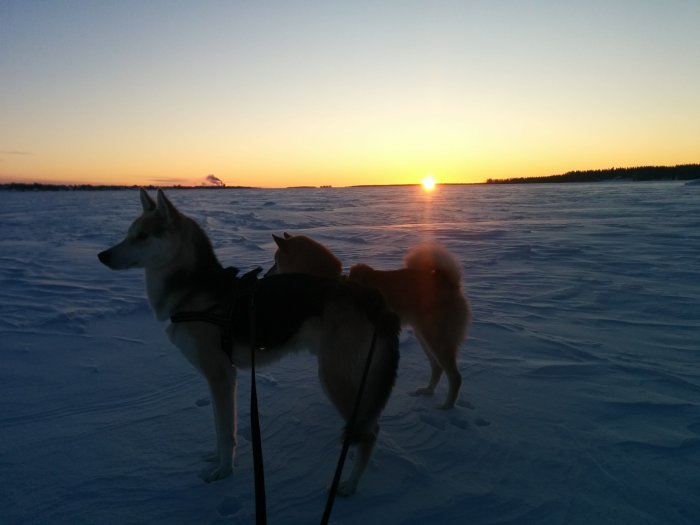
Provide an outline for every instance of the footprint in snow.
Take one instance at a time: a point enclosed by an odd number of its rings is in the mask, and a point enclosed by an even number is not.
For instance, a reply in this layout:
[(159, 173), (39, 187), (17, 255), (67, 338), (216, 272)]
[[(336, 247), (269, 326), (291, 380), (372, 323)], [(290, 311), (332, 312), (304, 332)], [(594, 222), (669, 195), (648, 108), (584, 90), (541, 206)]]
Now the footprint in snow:
[[(446, 417), (439, 413), (424, 413), (419, 415), (419, 419), (425, 424), (433, 427), (439, 430), (445, 430), (448, 424), (463, 430), (470, 428), (470, 423), (465, 414), (453, 411), (452, 411), (445, 414)], [(490, 421), (480, 417), (474, 420), (474, 424), (478, 427), (485, 427), (491, 425)]]
[(270, 374), (262, 374), (258, 373), (256, 376), (257, 380), (258, 383), (263, 385), (272, 386), (277, 386), (278, 382), (276, 378)]
[(462, 408), (471, 409), (469, 410), (474, 410), (476, 407), (469, 401), (458, 400), (456, 403), (456, 406)]
[(450, 423), (454, 426), (463, 430), (468, 429), (470, 425), (466, 418), (459, 414), (449, 416)]
[(419, 416), (419, 418), (422, 422), (428, 425), (440, 430), (445, 430), (445, 422), (436, 416), (428, 413), (424, 413)]
[(198, 399), (195, 403), (196, 406), (198, 407), (202, 407), (209, 406), (210, 404), (210, 399), (208, 398), (201, 398), (203, 399)]
[(225, 517), (231, 516), (235, 514), (241, 510), (242, 505), (238, 499), (234, 498), (227, 498), (220, 503), (217, 507), (217, 510), (220, 516)]

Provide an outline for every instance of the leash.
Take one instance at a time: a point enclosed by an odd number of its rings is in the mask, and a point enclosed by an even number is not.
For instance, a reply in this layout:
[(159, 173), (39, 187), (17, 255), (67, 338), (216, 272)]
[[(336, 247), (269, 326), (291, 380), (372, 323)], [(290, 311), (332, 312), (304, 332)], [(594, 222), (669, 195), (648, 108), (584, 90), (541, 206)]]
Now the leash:
[[(251, 297), (249, 310), (250, 332), (251, 386), (250, 413), (255, 492), (256, 525), (267, 525), (265, 484), (259, 413), (257, 395), (255, 364), (255, 356), (257, 349), (255, 296), (254, 291)], [(366, 385), (378, 335), (378, 330), (375, 324), (370, 346), (354, 406), (347, 426), (342, 448), (320, 524), (328, 525), (336, 497), (343, 469), (351, 443), (352, 431), (356, 423), (360, 405)], [(215, 313), (217, 305), (203, 311), (174, 313), (169, 320), (174, 323), (201, 321), (220, 326), (222, 349), (230, 356), (233, 341), (232, 326), (235, 298), (231, 298), (230, 302), (224, 304), (225, 313), (221, 315)], [(244, 277), (255, 279), (260, 269), (249, 272)], [(234, 278), (237, 270), (232, 269)]]
[[(257, 275), (262, 271), (261, 267), (250, 271), (240, 278), (240, 283), (245, 287), (241, 295), (231, 288), (229, 299), (220, 304), (216, 304), (209, 308), (201, 311), (191, 311), (175, 313), (170, 317), (171, 323), (194, 322), (206, 322), (220, 327), (222, 349), (231, 360), (231, 354), (233, 342), (233, 322), (236, 304), (236, 300), (250, 292), (250, 305), (249, 309), (251, 376), (251, 398), (250, 402), (251, 434), (254, 471), (256, 516), (256, 525), (267, 525), (263, 458), (256, 383), (255, 358), (257, 347), (255, 307), (255, 293), (254, 288), (246, 290), (245, 285), (257, 283)], [(236, 268), (225, 268), (221, 286), (226, 286), (226, 279), (235, 279), (238, 272)], [(216, 313), (219, 308), (223, 308), (224, 314)]]
[(340, 455), (334, 476), (329, 492), (323, 515), (321, 521), (321, 525), (327, 525), (329, 521), (339, 485), (345, 461), (349, 450), (352, 431), (355, 425), (362, 397), (366, 384), (373, 355), (375, 350), (377, 337), (377, 326), (375, 325), (371, 342), (363, 373), (350, 420), (348, 424)]
[(257, 525), (267, 525), (266, 508), (266, 501), (262, 447), (257, 395), (255, 367), (256, 340), (255, 305), (254, 296), (251, 300), (249, 317), (250, 321), (250, 342), (251, 364), (251, 395), (250, 406), (251, 432), (254, 472), (255, 492), (256, 520)]

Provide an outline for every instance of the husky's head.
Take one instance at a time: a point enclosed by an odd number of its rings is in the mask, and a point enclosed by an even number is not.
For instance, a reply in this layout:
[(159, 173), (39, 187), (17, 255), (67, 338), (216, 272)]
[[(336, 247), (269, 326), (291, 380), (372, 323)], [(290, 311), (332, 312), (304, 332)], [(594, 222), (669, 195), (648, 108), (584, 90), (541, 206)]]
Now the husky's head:
[(153, 268), (168, 264), (180, 250), (181, 244), (181, 237), (178, 233), (184, 218), (174, 206), (166, 197), (162, 191), (158, 190), (156, 203), (145, 190), (141, 188), (140, 195), (143, 212), (131, 225), (124, 240), (112, 247), (99, 253), (98, 257), (101, 262), (113, 270), (136, 268)]

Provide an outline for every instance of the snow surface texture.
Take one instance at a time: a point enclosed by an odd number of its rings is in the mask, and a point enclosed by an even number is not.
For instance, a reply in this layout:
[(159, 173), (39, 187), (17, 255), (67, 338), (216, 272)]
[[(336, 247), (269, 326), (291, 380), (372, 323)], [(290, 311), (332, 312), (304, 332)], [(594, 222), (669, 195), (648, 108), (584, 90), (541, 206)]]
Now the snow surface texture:
[[(428, 362), (410, 331), (402, 332), (398, 383), (384, 414), (376, 454), (354, 497), (337, 500), (331, 522), (339, 524), (647, 524), (697, 524), (700, 520), (700, 196), (699, 187), (674, 183), (441, 187), (432, 195), (415, 188), (171, 191), (170, 198), (207, 230), (223, 263), (247, 269), (272, 263), (272, 233), (307, 234), (329, 245), (346, 267), (360, 261), (386, 270), (399, 267), (406, 249), (431, 238), (442, 242), (461, 259), (475, 321), (460, 360), (465, 383), (456, 409), (448, 411), (435, 408), (445, 395), (444, 379), (433, 399), (407, 395), (428, 380)], [(197, 475), (205, 466), (200, 457), (214, 446), (210, 401), (205, 383), (167, 340), (163, 325), (154, 320), (146, 304), (141, 271), (113, 273), (97, 262), (96, 253), (119, 240), (140, 208), (138, 192), (0, 193), (0, 523), (128, 524), (253, 524), (253, 476), (249, 437), (249, 376), (239, 373), (239, 448), (233, 476), (208, 486)], [(313, 356), (301, 354), (258, 372), (270, 524), (317, 524), (340, 448), (341, 419), (321, 392)]]

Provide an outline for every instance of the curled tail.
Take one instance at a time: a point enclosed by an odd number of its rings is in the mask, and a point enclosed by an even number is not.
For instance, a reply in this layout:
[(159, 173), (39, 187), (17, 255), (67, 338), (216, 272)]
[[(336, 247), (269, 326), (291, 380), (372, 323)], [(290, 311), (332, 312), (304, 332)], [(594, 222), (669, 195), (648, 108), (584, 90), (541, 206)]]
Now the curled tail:
[(457, 259), (447, 248), (437, 243), (429, 242), (417, 246), (413, 248), (405, 255), (404, 260), (405, 267), (411, 269), (429, 271), (438, 271), (453, 285), (457, 287), (461, 286), (462, 276), (462, 270), (460, 262)]

